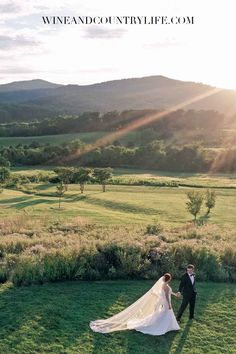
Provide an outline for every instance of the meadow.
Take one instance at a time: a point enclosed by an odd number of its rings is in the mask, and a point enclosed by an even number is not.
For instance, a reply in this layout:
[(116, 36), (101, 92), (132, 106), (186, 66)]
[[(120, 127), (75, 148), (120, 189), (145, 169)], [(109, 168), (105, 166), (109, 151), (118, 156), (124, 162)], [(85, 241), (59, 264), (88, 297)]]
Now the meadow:
[[(4, 190), (0, 197), (0, 216), (5, 217), (13, 213), (23, 211), (31, 214), (33, 218), (38, 218), (45, 213), (53, 219), (60, 217), (60, 219), (66, 219), (78, 216), (83, 218), (87, 222), (94, 223), (124, 225), (150, 223), (158, 220), (165, 225), (170, 226), (179, 226), (191, 221), (191, 215), (185, 210), (186, 198), (186, 188), (164, 188), (144, 186), (139, 186), (111, 185), (107, 186), (107, 190), (104, 194), (99, 185), (86, 185), (84, 195), (80, 194), (79, 185), (70, 185), (68, 191), (62, 199), (62, 208), (58, 210), (58, 199), (56, 195), (56, 187), (51, 184), (32, 184), (30, 189), (21, 191), (17, 190)], [(236, 189), (222, 189), (217, 190), (217, 203), (211, 217), (211, 222), (221, 225), (236, 225), (236, 206), (235, 202), (236, 198)]]
[[(111, 183), (118, 184), (124, 184), (133, 185), (137, 184), (141, 185), (147, 183), (173, 183), (177, 185), (185, 187), (208, 188), (236, 188), (236, 173), (216, 173), (212, 174), (206, 173), (180, 173), (163, 171), (139, 169), (125, 168), (113, 168), (113, 174), (114, 176)], [(30, 177), (38, 174), (53, 175), (54, 166), (26, 166), (22, 167), (14, 167), (11, 169), (13, 173)]]
[[(79, 185), (69, 185), (59, 209), (56, 185), (45, 182), (24, 184), (15, 188), (4, 189), (0, 196), (0, 283), (0, 325), (0, 353), (8, 354), (75, 353), (88, 354), (126, 353), (131, 354), (138, 352), (167, 354), (236, 353), (235, 327), (236, 263), (236, 217), (236, 198), (235, 175), (177, 174), (146, 170), (114, 169), (114, 184), (108, 184), (104, 194), (100, 185), (86, 184), (84, 194), (80, 194)], [(171, 271), (174, 277), (173, 289), (176, 290), (180, 276), (188, 262), (196, 264), (198, 281), (197, 319), (190, 324), (185, 313), (180, 332), (172, 332), (160, 337), (154, 337), (131, 331), (102, 335), (91, 331), (88, 325), (90, 320), (107, 317), (120, 311), (148, 290), (163, 272)], [(216, 204), (206, 224), (199, 226), (192, 224), (192, 217), (186, 210), (186, 192), (194, 186), (201, 191), (214, 187), (217, 193)], [(35, 168), (15, 168), (13, 173), (30, 176), (40, 174), (53, 174), (52, 167)], [(142, 185), (145, 181), (167, 183), (175, 181), (186, 186), (166, 187)], [(149, 225), (157, 226), (156, 233), (147, 232)], [(179, 305), (178, 299), (172, 299), (175, 313)], [(201, 216), (205, 214), (206, 209), (203, 205)]]
[[(0, 145), (4, 146), (8, 146), (12, 145), (12, 146), (20, 144), (27, 145), (36, 142), (40, 144), (56, 144), (56, 145), (68, 142), (75, 140), (81, 140), (86, 143), (92, 143), (98, 139), (102, 138), (108, 132), (104, 132), (98, 131), (100, 132), (93, 131), (95, 132), (75, 133), (69, 134), (47, 135), (42, 136), (16, 137), (0, 137)], [(128, 141), (135, 140), (136, 134), (131, 132), (127, 136), (123, 137), (120, 141), (124, 143)]]
[[(8, 186), (0, 187), (0, 354), (74, 354), (133, 354), (139, 352), (150, 354), (208, 354), (236, 353), (235, 329), (236, 325), (236, 173), (181, 173), (125, 168), (115, 168), (113, 178), (109, 181), (104, 194), (99, 184), (87, 184), (82, 195), (78, 184), (69, 185), (59, 207), (56, 185), (48, 181), (54, 176), (54, 166), (41, 166), (47, 163), (61, 163), (63, 156), (73, 157), (80, 145), (79, 140), (86, 144), (91, 144), (129, 124), (134, 113), (130, 110), (118, 118), (115, 112), (113, 119), (89, 116), (74, 127), (75, 120), (55, 123), (49, 120), (43, 128), (37, 123), (30, 126), (26, 134), (36, 134), (49, 128), (51, 132), (63, 132), (63, 125), (67, 124), (66, 131), (87, 130), (102, 127), (100, 132), (0, 138), (2, 164), (9, 162), (16, 167), (11, 168), (12, 175), (23, 176), (10, 181)], [(236, 130), (230, 124), (222, 126), (223, 117), (214, 112), (188, 112), (187, 121), (183, 110), (163, 125), (146, 126), (145, 130), (133, 131), (113, 142), (114, 146), (94, 158), (69, 160), (66, 163), (99, 166), (135, 166), (184, 171), (235, 171)], [(103, 335), (91, 331), (88, 324), (91, 320), (108, 317), (122, 310), (146, 292), (163, 273), (171, 272), (173, 276), (172, 286), (174, 291), (178, 289), (179, 280), (188, 263), (194, 263), (196, 270), (198, 296), (195, 322), (188, 321), (188, 312), (184, 314), (180, 332), (172, 332), (160, 337), (144, 335), (133, 330)], [(194, 190), (205, 193), (207, 188), (216, 190), (216, 204), (207, 217), (204, 203), (196, 224), (186, 208), (187, 191)], [(1, 134), (18, 135), (27, 130), (14, 123), (8, 130), (1, 129)], [(181, 302), (173, 297), (173, 305), (175, 314)], [(108, 128), (111, 123), (110, 132), (101, 130)], [(196, 127), (197, 118), (201, 123)]]
[(90, 133), (84, 133), (66, 134), (50, 135), (40, 136), (18, 137), (1, 137), (1, 145), (4, 146), (16, 145), (20, 144), (27, 145), (32, 143), (33, 142), (37, 142), (40, 144), (48, 144), (46, 143), (55, 144), (59, 144), (70, 141), (80, 139), (87, 143), (93, 142), (95, 140), (100, 138), (105, 134), (101, 132), (92, 132)]
[(166, 183), (175, 183), (181, 186), (191, 187), (214, 188), (236, 188), (236, 173), (216, 173), (212, 174), (208, 173), (181, 173), (162, 171), (146, 170), (138, 169), (140, 170), (134, 169), (120, 168), (116, 168), (113, 175), (122, 181), (126, 181), (130, 183), (133, 181), (154, 181)]
[[(60, 209), (55, 185), (46, 183), (31, 183), (18, 189), (4, 189), (0, 196), (0, 231), (1, 235), (0, 246), (2, 258), (2, 268), (0, 275), (2, 281), (11, 280), (17, 285), (65, 279), (85, 279), (140, 278), (156, 278), (162, 271), (173, 270), (176, 275), (180, 274), (186, 262), (194, 261), (201, 269), (200, 279), (232, 281), (236, 279), (235, 271), (236, 259), (235, 252), (236, 246), (235, 223), (236, 207), (235, 202), (236, 192), (235, 188), (217, 188), (217, 203), (207, 220), (201, 226), (193, 225), (192, 216), (186, 211), (186, 188), (177, 188), (125, 185), (107, 185), (107, 191), (103, 193), (100, 185), (86, 185), (84, 194), (80, 193), (78, 185), (70, 185), (61, 202)], [(204, 217), (207, 209), (203, 206), (200, 217)], [(155, 232), (149, 232), (150, 226), (154, 226)]]
[[(9, 284), (0, 285), (0, 306), (1, 310), (0, 323), (0, 352), (6, 354), (42, 354), (46, 353), (61, 354), (133, 354), (139, 352), (150, 354), (206, 354), (227, 354), (236, 353), (236, 340), (235, 335), (236, 317), (232, 315), (236, 310), (236, 286), (232, 284), (206, 283), (198, 283), (198, 296), (196, 310), (196, 318), (195, 322), (189, 322), (185, 312), (181, 326), (181, 330), (177, 332), (170, 332), (164, 336), (151, 336), (132, 331), (117, 332), (104, 335), (92, 332), (88, 325), (90, 321), (99, 318), (105, 318), (118, 312), (130, 304), (147, 291), (152, 285), (154, 281), (124, 281), (78, 282), (62, 282), (26, 287), (16, 288)], [(179, 300), (173, 299), (173, 306), (176, 313), (180, 303)], [(173, 289), (177, 288), (178, 284), (175, 280), (172, 285)]]

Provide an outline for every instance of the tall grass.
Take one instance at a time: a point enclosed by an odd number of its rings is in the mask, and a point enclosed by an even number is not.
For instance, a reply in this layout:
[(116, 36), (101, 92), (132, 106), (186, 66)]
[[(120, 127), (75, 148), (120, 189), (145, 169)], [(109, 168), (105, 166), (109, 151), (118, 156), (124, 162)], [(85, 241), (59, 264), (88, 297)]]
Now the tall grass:
[[(92, 280), (109, 279), (155, 279), (164, 272), (171, 271), (176, 278), (182, 273), (187, 263), (191, 262), (196, 265), (199, 279), (217, 281), (236, 281), (236, 236), (234, 230), (212, 225), (197, 227), (191, 224), (176, 228), (162, 228), (158, 235), (148, 234), (146, 226), (102, 226), (91, 224), (80, 218), (71, 219), (68, 223), (51, 222), (47, 219), (38, 220), (37, 224), (18, 215), (6, 221), (7, 229), (1, 228), (0, 247), (0, 282), (9, 280), (18, 285), (23, 285), (70, 279)], [(16, 224), (19, 228), (17, 234), (15, 228)]]

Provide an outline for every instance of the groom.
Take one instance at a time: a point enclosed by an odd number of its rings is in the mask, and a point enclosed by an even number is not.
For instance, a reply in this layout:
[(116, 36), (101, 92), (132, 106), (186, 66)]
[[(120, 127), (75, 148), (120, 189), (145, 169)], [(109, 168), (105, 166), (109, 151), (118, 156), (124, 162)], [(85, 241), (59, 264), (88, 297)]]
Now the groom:
[(182, 276), (181, 280), (177, 294), (178, 297), (180, 297), (182, 293), (183, 297), (182, 302), (177, 315), (177, 321), (180, 322), (181, 317), (187, 306), (189, 303), (189, 318), (190, 320), (194, 319), (194, 312), (196, 296), (197, 293), (195, 285), (195, 280), (194, 267), (191, 263), (187, 266), (186, 273)]

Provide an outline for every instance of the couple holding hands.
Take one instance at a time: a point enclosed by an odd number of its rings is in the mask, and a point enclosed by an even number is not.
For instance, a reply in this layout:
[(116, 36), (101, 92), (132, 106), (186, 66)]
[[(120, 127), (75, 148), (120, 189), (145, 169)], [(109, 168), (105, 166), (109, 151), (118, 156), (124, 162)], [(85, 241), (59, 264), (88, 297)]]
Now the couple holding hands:
[[(183, 313), (189, 304), (189, 319), (194, 320), (194, 312), (196, 297), (196, 286), (194, 270), (194, 266), (190, 263), (186, 269), (186, 273), (182, 276), (179, 287), (178, 292), (174, 293), (170, 285), (172, 278), (171, 274), (169, 273), (164, 274), (154, 285), (150, 290), (135, 302), (119, 313), (105, 320), (98, 320), (90, 322), (90, 328), (95, 332), (104, 333), (108, 333), (116, 331), (132, 329), (146, 334), (155, 335), (162, 335), (170, 331), (178, 330), (180, 329), (179, 324)], [(171, 295), (181, 298), (182, 296), (182, 301), (176, 317), (173, 311), (171, 303)]]

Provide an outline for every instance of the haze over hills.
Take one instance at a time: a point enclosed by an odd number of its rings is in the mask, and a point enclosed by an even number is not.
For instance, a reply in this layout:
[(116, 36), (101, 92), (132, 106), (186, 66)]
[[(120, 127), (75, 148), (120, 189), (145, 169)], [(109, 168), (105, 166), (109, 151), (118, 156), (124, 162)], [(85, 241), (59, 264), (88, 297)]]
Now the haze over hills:
[(44, 80), (38, 79), (33, 79), (35, 80), (17, 81), (5, 84), (0, 85), (0, 92), (10, 92), (19, 91), (32, 90), (45, 89), (49, 89), (56, 88), (62, 86), (62, 85), (49, 82)]
[(43, 97), (47, 97), (54, 93), (56, 88), (60, 87), (63, 85), (52, 83), (44, 80), (36, 79), (35, 80), (23, 81), (19, 81), (6, 84), (0, 85), (0, 103), (22, 103)]
[[(12, 104), (15, 104), (15, 111), (19, 105), (21, 112), (23, 106), (32, 110), (32, 120), (34, 112), (37, 110), (37, 117), (40, 117), (39, 111), (43, 109), (48, 118), (48, 112), (71, 114), (78, 114), (87, 111), (98, 111), (102, 113), (116, 110), (121, 111), (131, 109), (161, 109), (168, 108), (197, 96), (213, 90), (213, 87), (200, 83), (188, 82), (172, 79), (162, 76), (151, 76), (149, 77), (124, 79), (99, 83), (90, 85), (61, 85), (55, 84), (42, 80), (36, 80), (16, 82), (4, 85), (0, 85), (0, 120), (2, 111), (8, 112)], [(221, 91), (183, 108), (186, 109), (193, 109), (216, 110), (227, 115), (231, 115), (236, 113), (236, 91), (223, 89)], [(24, 120), (23, 117), (16, 120)], [(42, 113), (42, 118), (44, 117), (44, 113)]]

